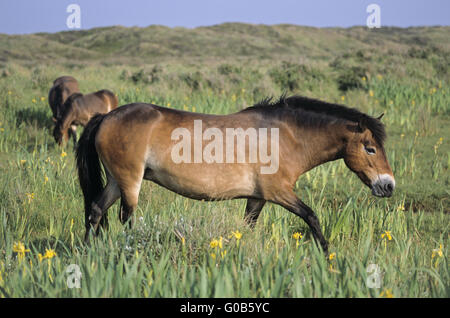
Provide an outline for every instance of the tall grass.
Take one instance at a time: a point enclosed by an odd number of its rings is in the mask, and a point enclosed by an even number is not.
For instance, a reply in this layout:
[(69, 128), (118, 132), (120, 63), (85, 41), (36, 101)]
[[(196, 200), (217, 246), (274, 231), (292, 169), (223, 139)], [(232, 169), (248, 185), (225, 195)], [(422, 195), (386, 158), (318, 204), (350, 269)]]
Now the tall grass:
[[(118, 221), (116, 204), (109, 211), (110, 227), (88, 246), (82, 243), (84, 220), (81, 193), (76, 175), (73, 151), (56, 147), (51, 135), (52, 121), (46, 98), (52, 80), (68, 70), (62, 66), (27, 69), (17, 64), (10, 65), (11, 75), (0, 79), (0, 159), (0, 297), (385, 297), (448, 297), (449, 173), (449, 90), (447, 82), (430, 78), (419, 83), (377, 74), (361, 78), (360, 88), (341, 91), (338, 84), (339, 75), (321, 64), (313, 68), (299, 68), (291, 63), (267, 66), (227, 63), (188, 66), (177, 64), (157, 69), (158, 80), (147, 82), (140, 67), (88, 66), (70, 72), (79, 80), (82, 91), (87, 92), (107, 87), (117, 93), (121, 104), (142, 101), (191, 111), (221, 114), (237, 111), (269, 95), (279, 96), (284, 90), (280, 83), (292, 83), (293, 92), (350, 105), (374, 115), (383, 113), (389, 136), (386, 150), (397, 181), (395, 195), (388, 199), (377, 199), (342, 162), (328, 163), (309, 172), (298, 180), (295, 191), (318, 214), (324, 234), (329, 241), (331, 257), (327, 258), (318, 250), (305, 223), (280, 207), (267, 204), (254, 231), (250, 230), (242, 220), (245, 202), (241, 200), (208, 203), (186, 199), (151, 183), (144, 183), (136, 215), (136, 226), (130, 230)], [(67, 282), (71, 274), (66, 271), (70, 264), (78, 265), (82, 275), (80, 288), (69, 288)], [(367, 281), (371, 279), (370, 264), (378, 266), (381, 279), (380, 288), (369, 288)], [(286, 67), (292, 72), (309, 72), (307, 81), (301, 77), (281, 78)], [(295, 239), (294, 233), (301, 233), (302, 239)]]

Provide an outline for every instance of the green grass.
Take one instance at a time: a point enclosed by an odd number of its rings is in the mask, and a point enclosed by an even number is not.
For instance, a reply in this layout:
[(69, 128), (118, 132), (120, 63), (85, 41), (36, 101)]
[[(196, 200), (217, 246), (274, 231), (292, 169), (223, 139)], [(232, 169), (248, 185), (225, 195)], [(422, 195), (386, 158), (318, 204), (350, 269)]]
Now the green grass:
[[(319, 29), (282, 26), (270, 27), (227, 24), (193, 31), (152, 27), (156, 38), (164, 38), (165, 31), (182, 39), (186, 33), (197, 35), (179, 45), (210, 43), (203, 37), (220, 32), (228, 39), (242, 32), (267, 44), (275, 32), (290, 32), (293, 39), (308, 35), (317, 41), (304, 40), (315, 52), (302, 63), (291, 50), (281, 54), (268, 49), (262, 59), (253, 51), (236, 59), (230, 50), (222, 59), (189, 52), (179, 58), (167, 57), (156, 62), (134, 65), (134, 55), (126, 65), (100, 63), (94, 54), (103, 54), (104, 44), (88, 41), (100, 41), (107, 29), (33, 36), (51, 38), (64, 46), (78, 40), (82, 49), (97, 53), (67, 61), (47, 62), (34, 66), (22, 59), (9, 57), (0, 67), (0, 180), (0, 297), (379, 297), (391, 293), (395, 297), (449, 297), (448, 246), (449, 227), (450, 95), (448, 73), (440, 67), (448, 58), (448, 48), (439, 45), (446, 28), (429, 28), (380, 30), (374, 35), (380, 49), (371, 51), (368, 43), (358, 54), (352, 49), (355, 43), (328, 42), (334, 35), (359, 36), (361, 41), (370, 37), (364, 29)], [(394, 196), (388, 199), (376, 199), (342, 161), (325, 164), (304, 175), (298, 180), (295, 191), (317, 214), (334, 259), (326, 259), (314, 244), (310, 231), (304, 222), (280, 207), (267, 204), (254, 231), (250, 230), (243, 221), (245, 201), (203, 202), (187, 199), (148, 182), (144, 182), (136, 215), (136, 223), (132, 231), (118, 221), (118, 203), (109, 209), (110, 228), (89, 246), (83, 245), (84, 219), (82, 200), (71, 147), (63, 149), (56, 146), (51, 135), (52, 124), (47, 95), (52, 81), (63, 73), (78, 78), (83, 93), (108, 88), (117, 93), (121, 104), (139, 101), (207, 113), (227, 114), (251, 105), (268, 95), (277, 96), (286, 91), (353, 106), (372, 115), (383, 114), (388, 133), (386, 150), (398, 184)], [(68, 289), (66, 268), (71, 264), (77, 264), (82, 272), (81, 289)], [(366, 282), (371, 276), (367, 269), (370, 264), (377, 264), (382, 274), (380, 288), (368, 288)], [(422, 51), (412, 50), (414, 36), (429, 39)], [(22, 259), (14, 247), (19, 241), (29, 250)], [(45, 255), (46, 249), (56, 251), (56, 257), (39, 261), (39, 254)], [(148, 29), (124, 29), (120, 32), (145, 35)], [(116, 52), (126, 51), (126, 44), (116, 42)], [(223, 246), (211, 248), (210, 243), (221, 238)], [(297, 242), (292, 235), (298, 232), (304, 236)], [(243, 234), (239, 240), (231, 234), (234, 230)], [(381, 237), (390, 230), (391, 241)], [(382, 54), (390, 49), (399, 54)], [(223, 47), (234, 43), (224, 39)], [(0, 46), (7, 43), (0, 37)], [(32, 54), (24, 48), (23, 55)], [(111, 59), (119, 57), (111, 52)], [(25, 36), (14, 41), (25, 41)], [(198, 56), (191, 60), (189, 54)]]

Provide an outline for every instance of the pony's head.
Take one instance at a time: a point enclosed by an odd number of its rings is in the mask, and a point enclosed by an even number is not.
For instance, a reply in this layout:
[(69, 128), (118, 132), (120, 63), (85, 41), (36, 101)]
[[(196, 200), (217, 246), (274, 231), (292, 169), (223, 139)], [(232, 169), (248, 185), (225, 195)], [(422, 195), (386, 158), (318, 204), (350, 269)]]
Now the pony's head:
[(353, 133), (348, 141), (344, 153), (344, 160), (348, 168), (357, 174), (363, 183), (370, 187), (373, 195), (381, 197), (390, 197), (394, 191), (395, 185), (395, 180), (390, 166), (387, 159), (383, 144), (386, 136), (384, 126), (380, 120), (383, 115), (378, 118), (373, 118), (364, 114), (356, 125), (352, 125), (348, 127)]
[(59, 121), (56, 121), (53, 132), (53, 136), (55, 140), (56, 143), (61, 146), (63, 143), (63, 139), (65, 143), (66, 142), (68, 141), (68, 131), (63, 129), (62, 128), (61, 120), (57, 120)]

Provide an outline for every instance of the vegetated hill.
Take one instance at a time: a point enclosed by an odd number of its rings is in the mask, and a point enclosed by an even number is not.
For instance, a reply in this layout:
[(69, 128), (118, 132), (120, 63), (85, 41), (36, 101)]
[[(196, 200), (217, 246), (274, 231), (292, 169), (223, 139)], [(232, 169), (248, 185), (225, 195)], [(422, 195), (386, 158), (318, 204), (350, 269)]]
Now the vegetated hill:
[(125, 63), (132, 63), (150, 59), (159, 62), (177, 58), (246, 58), (250, 57), (268, 59), (292, 57), (310, 59), (327, 60), (355, 50), (361, 50), (389, 54), (404, 53), (411, 49), (416, 50), (419, 55), (437, 51), (442, 55), (450, 55), (450, 27), (426, 27), (400, 28), (386, 27), (379, 29), (369, 29), (365, 27), (339, 28), (318, 28), (290, 25), (257, 25), (237, 23), (226, 23), (218, 25), (191, 29), (178, 27), (176, 28), (154, 25), (144, 28), (116, 26), (77, 31), (69, 31), (54, 33), (40, 33), (28, 35), (10, 35), (0, 34), (0, 63), (12, 62), (27, 63), (34, 61), (41, 63), (49, 63), (73, 61), (107, 61)]

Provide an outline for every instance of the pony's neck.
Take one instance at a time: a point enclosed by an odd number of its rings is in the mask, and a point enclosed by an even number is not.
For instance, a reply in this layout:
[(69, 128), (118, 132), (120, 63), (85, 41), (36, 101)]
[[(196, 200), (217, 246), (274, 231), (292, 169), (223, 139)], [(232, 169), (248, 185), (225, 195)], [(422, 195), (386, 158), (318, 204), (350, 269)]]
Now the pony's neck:
[(60, 119), (60, 126), (62, 131), (66, 131), (75, 119), (75, 101), (73, 101), (69, 104), (65, 106), (64, 111)]
[(308, 127), (299, 127), (297, 132), (298, 140), (301, 151), (299, 152), (300, 160), (300, 174), (308, 171), (321, 164), (343, 158), (347, 140), (349, 139), (349, 133), (344, 124), (330, 124), (319, 127), (312, 128)]

